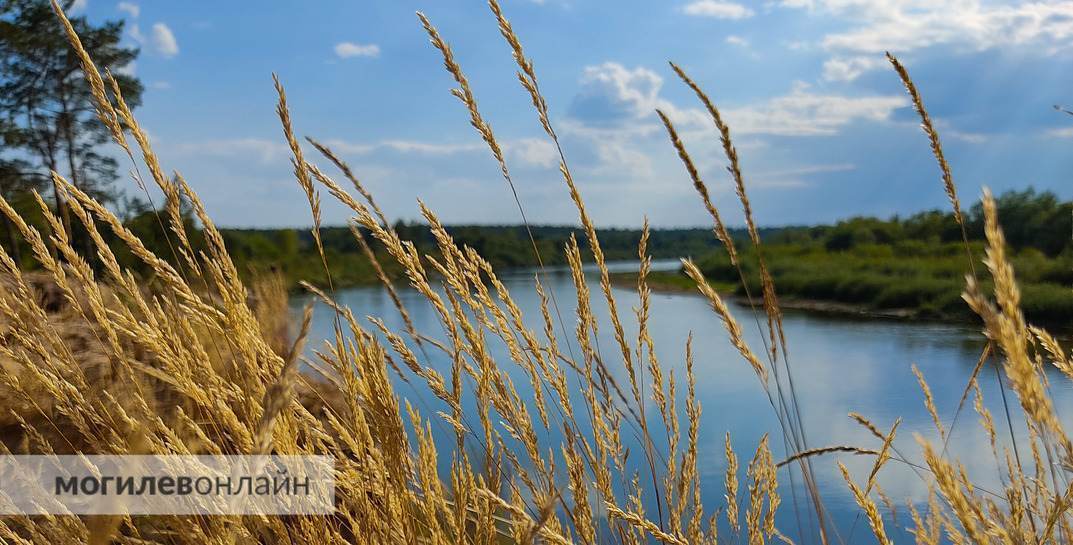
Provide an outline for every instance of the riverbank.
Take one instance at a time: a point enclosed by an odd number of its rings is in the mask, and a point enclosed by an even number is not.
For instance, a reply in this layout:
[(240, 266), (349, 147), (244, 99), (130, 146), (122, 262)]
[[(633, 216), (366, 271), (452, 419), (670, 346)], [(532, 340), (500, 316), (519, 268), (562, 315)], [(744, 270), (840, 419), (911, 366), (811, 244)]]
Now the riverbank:
[[(840, 316), (906, 320), (919, 317), (917, 312), (908, 308), (874, 309), (862, 304), (857, 304), (790, 297), (780, 297), (779, 303), (782, 310), (793, 310)], [(678, 272), (658, 271), (649, 273), (647, 284), (652, 291), (657, 293), (698, 294), (695, 281)], [(749, 302), (747, 295), (737, 293), (737, 285), (720, 282), (708, 282), (714, 289), (728, 300), (747, 306)], [(611, 275), (612, 284), (618, 287), (637, 290), (637, 273), (616, 273)], [(951, 321), (961, 320), (951, 315), (944, 318)], [(942, 317), (928, 316), (941, 321)]]
[[(874, 319), (911, 320), (925, 320), (939, 322), (966, 323), (974, 321), (974, 316), (966, 305), (963, 311), (944, 311), (931, 307), (877, 307), (863, 302), (859, 303), (809, 298), (780, 290), (777, 278), (776, 287), (779, 292), (779, 306), (784, 310), (791, 310), (846, 317), (858, 317)], [(678, 271), (657, 271), (649, 273), (647, 284), (653, 292), (688, 294), (698, 294), (694, 281)], [(709, 284), (726, 299), (742, 305), (748, 305), (749, 301), (740, 286), (728, 282), (710, 281)], [(637, 290), (637, 273), (613, 273), (611, 279), (614, 285), (623, 288)], [(1055, 320), (1043, 319), (1039, 323), (1068, 327), (1073, 316), (1068, 319)], [(757, 304), (762, 290), (750, 290)]]

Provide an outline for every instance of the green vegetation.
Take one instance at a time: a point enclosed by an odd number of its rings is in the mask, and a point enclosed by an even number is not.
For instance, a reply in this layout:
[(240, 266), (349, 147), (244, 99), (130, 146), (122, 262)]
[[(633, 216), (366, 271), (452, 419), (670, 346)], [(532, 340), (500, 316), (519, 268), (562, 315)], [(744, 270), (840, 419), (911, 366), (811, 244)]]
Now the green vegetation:
[[(88, 80), (82, 76), (80, 55), (68, 45), (68, 33), (58, 24), (51, 3), (40, 0), (5, 0), (0, 3), (0, 163), (0, 195), (10, 202), (33, 201), (29, 196), (33, 190), (46, 195), (76, 247), (83, 250), (89, 246), (88, 236), (71, 214), (51, 177), (52, 171), (63, 175), (78, 188), (106, 204), (118, 204), (121, 196), (113, 185), (119, 174), (119, 162), (106, 148), (114, 134), (96, 114), (94, 93)], [(85, 15), (70, 18), (71, 27), (81, 38), (84, 50), (95, 59), (99, 67), (113, 74), (115, 87), (131, 109), (140, 105), (143, 86), (132, 72), (139, 50), (124, 46), (124, 22), (118, 19), (92, 23)], [(13, 227), (5, 216), (0, 222), (6, 246), (17, 263), (23, 260)], [(65, 9), (74, 6), (74, 0), (59, 2)], [(35, 205), (22, 208), (33, 216)]]
[[(943, 319), (966, 319), (972, 314), (961, 298), (968, 263), (959, 228), (950, 214), (930, 210), (906, 218), (878, 219), (858, 216), (833, 225), (760, 229), (766, 255), (779, 294), (789, 307), (899, 315)], [(1052, 194), (1030, 190), (1007, 192), (996, 199), (1022, 286), (1024, 312), (1031, 320), (1054, 323), (1073, 318), (1073, 225), (1073, 203), (1060, 201)], [(223, 238), (240, 273), (250, 278), (264, 272), (280, 272), (293, 290), (301, 279), (325, 287), (328, 279), (310, 231), (302, 229), (222, 229)], [(745, 296), (740, 277), (709, 229), (653, 229), (649, 242), (649, 254), (658, 259), (692, 256), (716, 290)], [(538, 265), (525, 227), (462, 225), (446, 227), (455, 240), (478, 251), (498, 269)], [(347, 287), (379, 283), (374, 268), (357, 245), (349, 228), (329, 227), (320, 231), (334, 287)], [(170, 246), (177, 242), (161, 230), (161, 220), (150, 208), (136, 206), (127, 210), (125, 224), (154, 252), (176, 262)], [(564, 226), (535, 226), (531, 230), (546, 266), (565, 265), (562, 249), (573, 234), (581, 245), (587, 243), (583, 229)], [(597, 231), (608, 260), (635, 260), (641, 233), (638, 229), (606, 229)], [(749, 292), (758, 297), (761, 291), (757, 257), (744, 231), (731, 230), (738, 246)], [(437, 255), (437, 247), (427, 224), (397, 222), (393, 227), (403, 239), (412, 241), (422, 253)], [(977, 272), (984, 271), (982, 212), (978, 206), (967, 212), (966, 223)], [(655, 272), (648, 279), (655, 289), (693, 291), (693, 281), (680, 272)], [(398, 279), (403, 271), (364, 227), (362, 231), (389, 276)], [(30, 223), (48, 232), (30, 196), (11, 201)], [(188, 212), (184, 214), (193, 247), (203, 248), (202, 235)], [(143, 264), (117, 244), (117, 256), (124, 265), (138, 271)], [(24, 241), (14, 248), (6, 235), (0, 242), (9, 253), (31, 254)], [(636, 274), (615, 274), (618, 285), (635, 286)]]
[[(301, 279), (317, 285), (326, 285), (326, 277), (310, 231), (302, 229), (222, 229), (224, 238), (240, 272), (278, 270), (294, 285)], [(538, 263), (526, 227), (519, 225), (454, 225), (445, 228), (459, 244), (471, 247), (498, 269), (514, 267), (536, 267)], [(333, 282), (338, 287), (378, 283), (374, 269), (361, 251), (348, 228), (327, 227), (321, 229), (321, 236)], [(706, 255), (716, 251), (718, 244), (710, 229), (691, 228), (687, 229), (656, 229), (651, 231), (648, 244), (649, 254), (656, 259), (671, 259), (691, 255)], [(532, 226), (531, 231), (545, 266), (563, 266), (567, 264), (562, 251), (573, 234), (581, 246), (588, 243), (584, 229), (568, 226)], [(597, 234), (608, 261), (637, 260), (637, 249), (641, 236), (641, 229), (598, 229)], [(437, 254), (436, 243), (427, 224), (396, 222), (393, 228), (402, 239), (411, 241), (424, 253)], [(370, 243), (389, 276), (397, 276), (400, 272), (381, 246), (367, 230), (361, 229), (363, 236)], [(792, 228), (760, 229), (762, 236), (775, 237)], [(732, 230), (732, 235), (744, 243), (748, 238), (744, 230)]]
[[(829, 226), (784, 229), (765, 238), (763, 250), (780, 296), (784, 298), (853, 304), (867, 311), (909, 310), (912, 316), (944, 318), (969, 317), (971, 312), (961, 299), (965, 275), (970, 272), (960, 230), (951, 214), (934, 211), (888, 220), (858, 217)], [(1037, 193), (1030, 189), (1005, 193), (997, 199), (998, 211), (1013, 252), (1014, 262), (1022, 288), (1024, 310), (1029, 319), (1045, 322), (1068, 320), (1073, 316), (1073, 242), (1072, 237), (1073, 203), (1059, 201), (1052, 193)], [(696, 263), (712, 282), (740, 285), (741, 277), (723, 250), (701, 256)], [(967, 228), (977, 273), (987, 270), (983, 265), (983, 213), (978, 205), (967, 214)], [(740, 244), (743, 271), (749, 292), (756, 296), (762, 292), (755, 249)], [(665, 273), (653, 279), (670, 290), (692, 285), (684, 274)], [(736, 287), (735, 293), (745, 295), (745, 287)]]
[[(326, 283), (325, 273), (310, 231), (291, 229), (224, 229), (223, 233), (230, 252), (240, 271), (279, 270), (293, 283), (304, 279), (320, 286)], [(524, 226), (494, 226), (461, 225), (446, 227), (458, 243), (472, 247), (498, 269), (509, 267), (534, 267), (537, 263), (532, 244)], [(379, 282), (373, 268), (361, 251), (348, 228), (330, 227), (321, 229), (321, 236), (335, 286), (352, 286)], [(705, 254), (714, 251), (717, 243), (708, 229), (658, 229), (650, 235), (649, 247), (654, 258), (675, 258), (682, 255)], [(566, 265), (562, 250), (573, 234), (581, 245), (587, 243), (583, 229), (561, 226), (534, 226), (531, 231), (545, 265)], [(608, 260), (636, 260), (641, 231), (636, 229), (600, 229), (598, 235)], [(436, 243), (427, 225), (397, 222), (393, 227), (402, 239), (411, 241), (424, 253), (436, 254)], [(363, 236), (370, 241), (389, 275), (396, 276), (399, 270), (372, 236), (363, 228)]]
[[(1067, 467), (1073, 447), (1052, 394), (1073, 377), (1073, 357), (1046, 330), (1026, 327), (1019, 309), (1021, 288), (1013, 277), (994, 201), (985, 193), (988, 255), (994, 290), (972, 290), (969, 298), (983, 322), (996, 373), (1020, 405), (1025, 445), (997, 431), (973, 374), (980, 428), (969, 445), (990, 444), (994, 463), (966, 463), (945, 448), (956, 423), (945, 425), (926, 377), (913, 365), (935, 431), (921, 429), (917, 418), (896, 418), (885, 435), (886, 421), (849, 413), (872, 436), (862, 448), (839, 441), (812, 448), (805, 442), (801, 400), (837, 404), (827, 385), (799, 397), (785, 341), (755, 352), (718, 292), (706, 288), (702, 293), (771, 406), (777, 425), (759, 415), (745, 415), (763, 433), (752, 456), (735, 448), (730, 434), (701, 435), (702, 389), (726, 370), (709, 365), (710, 352), (698, 350), (695, 375), (692, 332), (686, 333), (684, 370), (656, 359), (648, 290), (641, 289), (637, 310), (617, 305), (613, 291), (576, 289), (573, 336), (560, 316), (561, 337), (546, 307), (544, 335), (533, 332), (509, 292), (483, 288), (490, 275), (475, 254), (461, 251), (434, 219), (436, 245), (416, 230), (419, 251), (451, 260), (440, 279), (428, 276), (432, 263), (411, 251), (411, 242), (382, 227), (363, 205), (341, 198), (435, 311), (426, 332), (417, 331), (402, 300), (393, 301), (408, 328), (356, 319), (344, 308), (326, 348), (304, 357), (314, 305), (309, 303), (297, 328), (289, 328), (288, 300), (277, 275), (246, 285), (232, 266), (229, 247), (245, 245), (247, 265), (326, 260), (346, 232), (334, 231), (330, 253), (318, 237), (316, 257), (293, 230), (258, 238), (231, 230), (228, 244), (197, 232), (178, 195), (186, 194), (208, 234), (216, 231), (195, 192), (160, 175), (152, 179), (168, 198), (163, 218), (147, 209), (121, 221), (100, 200), (59, 175), (54, 178), (76, 221), (95, 236), (98, 224), (118, 239), (93, 236), (82, 254), (47, 201), (38, 202), (39, 216), (25, 217), (1, 195), (0, 209), (45, 269), (31, 278), (8, 256), (0, 253), (0, 398), (3, 453), (29, 454), (265, 455), (324, 456), (335, 469), (327, 476), (305, 474), (302, 486), (311, 500), (335, 490), (322, 514), (291, 512), (285, 516), (237, 516), (230, 499), (265, 495), (270, 474), (275, 496), (298, 495), (296, 483), (282, 494), (271, 464), (243, 493), (217, 483), (214, 495), (160, 483), (158, 496), (175, 496), (210, 513), (196, 516), (127, 515), (122, 503), (103, 498), (104, 516), (0, 516), (0, 542), (54, 545), (121, 543), (463, 543), (715, 543), (717, 533), (736, 543), (789, 542), (775, 513), (792, 498), (800, 542), (825, 542), (854, 530), (823, 503), (833, 489), (824, 455), (875, 456), (866, 485), (837, 464), (857, 507), (880, 545), (893, 543), (875, 496), (894, 508), (875, 480), (886, 463), (908, 463), (928, 493), (927, 509), (909, 499), (914, 527), (905, 529), (922, 542), (979, 544), (1068, 543), (1071, 524)], [(769, 262), (783, 278), (820, 254), (811, 274), (835, 270), (853, 277), (846, 286), (865, 299), (868, 275), (893, 279), (875, 292), (910, 286), (881, 305), (908, 301), (931, 288), (908, 281), (958, 274), (956, 243), (930, 227), (913, 239), (913, 225), (945, 225), (942, 215), (925, 214), (906, 220), (853, 219), (835, 226), (770, 233)], [(1023, 193), (1003, 199), (1022, 274), (1046, 286), (1069, 280), (1059, 271), (1073, 256), (1068, 239), (1070, 210), (1051, 196)], [(559, 147), (533, 68), (496, 0), (489, 3), (549, 137)], [(469, 85), (434, 25), (419, 13), (427, 32), (463, 91), (455, 91), (501, 161), (500, 149), (478, 112)], [(724, 498), (706, 507), (713, 445), (725, 444)], [(600, 274), (609, 273), (584, 202), (575, 190), (574, 200)], [(513, 255), (509, 229), (455, 232), (477, 236), (492, 251)], [(294, 144), (295, 177), (317, 212), (311, 169)], [(109, 477), (96, 470), (81, 482), (83, 497), (106, 496)], [(890, 57), (914, 100), (928, 134), (935, 133), (903, 66)], [(15, 490), (38, 490), (32, 471), (8, 470)], [(103, 96), (95, 106), (123, 143), (113, 104)], [(131, 271), (112, 255), (119, 246), (139, 255), (146, 267)], [(283, 86), (278, 84), (280, 118), (287, 140), (295, 142)], [(802, 477), (811, 512), (802, 525), (793, 471)], [(784, 333), (777, 303), (765, 307), (770, 338)], [(581, 247), (573, 240), (565, 249), (573, 276), (582, 275)], [(599, 329), (614, 330), (618, 349), (593, 342)], [(50, 311), (37, 295), (43, 284), (62, 302)], [(43, 219), (54, 227), (50, 248), (32, 224)], [(45, 492), (50, 507), (86, 505)], [(158, 160), (145, 139), (138, 142), (148, 167)], [(918, 444), (908, 456), (899, 447), (911, 433)], [(45, 501), (5, 502), (39, 511)], [(697, 93), (720, 125), (718, 112), (698, 87)], [(337, 197), (343, 193), (329, 179), (316, 179)], [(573, 191), (573, 177), (564, 159), (561, 175)], [(636, 337), (623, 323), (632, 312), (637, 319)], [(692, 262), (686, 262), (691, 278), (707, 281)], [(607, 319), (590, 310), (592, 302), (608, 308)], [(727, 154), (736, 166), (734, 146), (724, 132)], [(713, 253), (705, 266), (720, 271), (720, 257)], [(748, 267), (742, 273), (748, 286), (756, 272)], [(301, 372), (301, 361), (325, 379)], [(1004, 392), (1006, 425), (1014, 426)], [(148, 287), (135, 276), (162, 279)], [(974, 239), (981, 212), (972, 212)], [(663, 117), (676, 146), (683, 144)], [(551, 236), (539, 243), (559, 249)], [(86, 76), (101, 77), (87, 62)], [(96, 260), (108, 274), (94, 274)], [(57, 4), (57, 15), (74, 32)]]
[[(867, 312), (947, 319), (969, 318), (971, 312), (961, 299), (968, 262), (958, 225), (951, 214), (930, 210), (904, 218), (879, 219), (859, 216), (832, 225), (760, 229), (766, 255), (779, 293), (791, 307), (806, 301), (839, 304), (832, 306), (809, 304), (808, 308), (844, 310), (849, 306)], [(1073, 224), (1073, 203), (1060, 201), (1054, 194), (1029, 190), (1007, 192), (997, 198), (998, 211), (1003, 221), (1022, 285), (1025, 315), (1040, 322), (1056, 322), (1073, 317)], [(243, 273), (279, 269), (294, 286), (301, 279), (325, 286), (326, 277), (310, 231), (290, 229), (228, 229), (223, 232), (232, 257)], [(698, 265), (718, 290), (745, 295), (738, 272), (708, 229), (656, 229), (650, 234), (649, 251), (654, 258), (696, 257)], [(447, 227), (457, 242), (474, 248), (497, 268), (537, 266), (532, 247), (524, 226), (490, 226), (466, 225)], [(376, 274), (346, 228), (324, 228), (321, 235), (335, 286), (376, 284)], [(531, 231), (546, 265), (564, 265), (561, 250), (573, 234), (581, 244), (586, 243), (584, 231), (574, 227), (536, 226)], [(597, 231), (608, 260), (635, 260), (640, 229), (609, 229)], [(761, 294), (758, 262), (744, 231), (731, 231), (739, 246), (749, 293)], [(966, 212), (967, 229), (977, 271), (983, 271), (983, 213), (978, 205)], [(424, 252), (436, 255), (435, 243), (427, 225), (397, 222), (393, 229)], [(652, 273), (651, 283), (661, 289), (692, 290), (692, 281), (681, 273)], [(619, 285), (633, 285), (636, 276), (626, 273), (615, 275)], [(386, 257), (380, 260), (392, 277), (401, 271)], [(387, 254), (373, 241), (377, 255)]]

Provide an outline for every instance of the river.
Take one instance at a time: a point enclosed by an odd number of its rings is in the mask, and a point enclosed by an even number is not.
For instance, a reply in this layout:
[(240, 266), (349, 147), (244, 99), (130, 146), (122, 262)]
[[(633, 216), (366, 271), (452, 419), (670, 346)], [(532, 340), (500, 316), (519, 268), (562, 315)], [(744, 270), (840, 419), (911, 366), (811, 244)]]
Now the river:
[[(852, 411), (862, 414), (886, 431), (899, 416), (902, 420), (894, 446), (912, 462), (923, 464), (914, 433), (941, 444), (910, 366), (916, 364), (929, 381), (944, 425), (949, 429), (956, 407), (985, 343), (975, 325), (839, 318), (802, 311), (785, 311), (784, 328), (808, 446), (851, 445), (879, 450), (881, 443), (846, 415)], [(763, 433), (770, 433), (776, 460), (787, 456), (774, 412), (755, 375), (730, 343), (719, 319), (701, 296), (681, 293), (653, 293), (650, 328), (661, 363), (675, 374), (684, 393), (684, 351), (687, 335), (692, 331), (698, 398), (702, 406), (699, 461), (704, 503), (709, 510), (723, 505), (724, 433), (729, 431), (743, 470)], [(875, 458), (871, 456), (829, 455), (812, 459), (824, 503), (839, 532), (830, 543), (874, 542), (835, 463), (845, 462), (857, 482), (864, 483)], [(970, 396), (949, 439), (948, 455), (960, 458), (979, 485), (989, 491), (1001, 491), (993, 456)], [(896, 542), (913, 539), (903, 530), (911, 524), (905, 501), (925, 502), (928, 488), (915, 471), (905, 464), (893, 460), (885, 466), (878, 481), (888, 496), (897, 502), (896, 521), (881, 504), (889, 531)], [(336, 298), (359, 317), (378, 316), (398, 332), (403, 325), (384, 288), (367, 287), (339, 291)], [(786, 470), (780, 472), (783, 501), (777, 520), (779, 529), (799, 543), (812, 543), (809, 531), (808, 506), (796, 473), (798, 518)], [(509, 271), (501, 276), (534, 331), (542, 331), (539, 300), (533, 288), (533, 271)], [(575, 291), (568, 271), (549, 269), (544, 286), (554, 292), (568, 331), (574, 329)], [(994, 366), (986, 365), (979, 380), (998, 429), (1000, 445), (1009, 445), (1009, 435)], [(416, 291), (400, 290), (417, 329), (434, 337), (441, 330), (435, 313)], [(597, 276), (588, 271), (593, 308), (600, 320), (600, 346), (617, 352)], [(756, 314), (746, 307), (731, 305), (751, 346), (760, 353), (764, 345)], [(634, 289), (613, 288), (628, 336), (638, 328), (633, 310), (639, 300)], [(329, 308), (318, 304), (312, 325), (311, 350), (333, 335), (333, 319)], [(1059, 415), (1071, 414), (1073, 395), (1069, 381), (1053, 372), (1050, 387)], [(412, 399), (427, 417), (441, 406), (427, 392), (399, 383), (396, 392)], [(1023, 442), (1024, 426), (1014, 394), (1007, 389), (1016, 434)], [(636, 271), (636, 263), (615, 263), (613, 270)], [(655, 269), (676, 269), (678, 261), (660, 261)], [(520, 371), (513, 382), (520, 389), (528, 384)], [(291, 304), (297, 313), (307, 296), (296, 297)], [(500, 353), (507, 367), (515, 367)]]

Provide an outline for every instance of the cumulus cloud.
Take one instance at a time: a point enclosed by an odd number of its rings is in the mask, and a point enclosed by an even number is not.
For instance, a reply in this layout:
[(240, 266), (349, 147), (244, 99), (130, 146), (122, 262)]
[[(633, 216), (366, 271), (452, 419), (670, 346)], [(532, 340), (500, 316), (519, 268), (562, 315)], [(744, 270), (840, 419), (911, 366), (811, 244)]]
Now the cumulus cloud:
[(654, 172), (652, 157), (644, 148), (626, 140), (602, 140), (595, 143), (598, 162), (595, 167), (588, 170), (595, 175), (603, 174), (620, 175), (624, 172), (635, 178), (643, 178), (652, 176)]
[[(659, 128), (653, 123), (648, 123), (657, 108), (663, 110), (682, 131), (711, 130), (711, 121), (703, 111), (695, 108), (681, 108), (659, 96), (664, 78), (646, 67), (627, 68), (617, 63), (608, 62), (600, 65), (585, 68), (581, 81), (581, 89), (570, 110), (571, 118), (581, 124), (569, 128), (576, 134), (586, 135), (594, 139), (607, 138), (611, 128), (622, 135), (625, 128), (635, 136), (646, 135)], [(831, 135), (847, 124), (857, 121), (887, 121), (894, 110), (907, 105), (907, 100), (901, 95), (848, 96), (816, 93), (805, 82), (796, 82), (788, 94), (737, 107), (725, 108), (725, 114), (736, 134), (759, 134), (805, 136)]]
[(883, 56), (877, 55), (860, 55), (862, 56), (840, 57), (842, 56), (832, 58), (824, 62), (823, 67), (823, 78), (829, 81), (850, 81), (854, 80), (862, 74), (868, 71), (884, 66), (887, 61)]
[(148, 46), (155, 52), (166, 58), (170, 58), (176, 56), (179, 52), (179, 47), (176, 39), (170, 28), (165, 23), (154, 23), (151, 28), (151, 32), (149, 36), (144, 35), (137, 24), (132, 26), (130, 32), (131, 37), (142, 46)]
[(750, 43), (746, 39), (740, 36), (734, 35), (730, 35), (725, 38), (726, 43), (736, 46), (741, 47), (748, 47)]
[[(581, 151), (575, 165), (581, 171), (597, 180), (614, 180), (618, 183), (651, 183), (656, 174), (679, 166), (667, 144), (665, 130), (654, 115), (656, 109), (663, 111), (675, 125), (679, 134), (692, 150), (699, 169), (706, 174), (720, 172), (725, 165), (718, 157), (718, 136), (708, 113), (692, 103), (676, 104), (661, 95), (665, 77), (644, 66), (628, 67), (612, 61), (585, 68), (579, 81), (580, 89), (565, 119), (558, 123), (562, 133), (569, 138), (571, 149)], [(768, 98), (755, 98), (743, 103), (721, 105), (724, 116), (742, 146), (761, 147), (763, 136), (828, 137), (845, 132), (853, 125), (891, 122), (894, 111), (910, 104), (900, 93), (888, 94), (847, 95), (814, 89), (798, 81), (788, 92)], [(854, 164), (834, 163), (758, 173), (757, 188), (797, 188), (810, 186), (814, 177), (833, 175), (855, 169)]]
[(588, 125), (609, 127), (625, 122), (650, 116), (659, 105), (659, 92), (663, 83), (662, 77), (648, 68), (640, 67), (629, 69), (618, 63), (606, 62), (600, 65), (585, 67), (580, 81), (581, 91), (575, 98), (570, 108), (570, 116)]
[(130, 2), (120, 2), (117, 4), (117, 8), (119, 11), (126, 12), (131, 18), (138, 18), (140, 14), (140, 7), (138, 4)]
[(67, 11), (68, 14), (77, 14), (81, 13), (85, 11), (88, 5), (88, 0), (75, 0)]
[(526, 164), (550, 168), (556, 166), (560, 159), (557, 148), (547, 139), (539, 138), (524, 138), (507, 143), (506, 148), (508, 153), (514, 158)]
[(838, 95), (813, 93), (805, 83), (797, 82), (789, 94), (773, 98), (757, 104), (727, 110), (726, 115), (729, 124), (737, 134), (763, 134), (793, 136), (823, 136), (836, 134), (842, 127), (857, 121), (868, 121), (879, 122), (888, 120), (894, 110), (908, 105), (908, 101), (900, 95), (886, 96), (880, 95), (853, 97)]
[(687, 15), (736, 20), (748, 18), (754, 15), (754, 11), (744, 5), (733, 2), (718, 0), (696, 0), (682, 7), (682, 11)]
[(166, 57), (173, 57), (179, 53), (179, 48), (174, 35), (170, 28), (165, 23), (155, 23), (152, 27), (152, 42), (158, 53)]
[(977, 0), (942, 1), (926, 0), (783, 0), (782, 6), (833, 15), (849, 22), (849, 28), (827, 34), (819, 41), (822, 47), (836, 55), (825, 68), (825, 73), (843, 80), (852, 79), (866, 71), (881, 65), (873, 61), (861, 62), (861, 55), (877, 55), (889, 50), (904, 53), (936, 46), (945, 46), (972, 51), (980, 51), (1003, 46), (1035, 45), (1046, 54), (1053, 54), (1073, 47), (1073, 2), (1062, 0), (1046, 0), (1005, 5)]
[[(987, 5), (978, 1), (961, 2), (899, 1), (885, 0), (881, 9), (866, 9), (859, 12), (864, 24), (857, 29), (825, 36), (824, 46), (879, 53), (887, 49), (903, 51), (942, 44), (964, 45), (980, 50), (1002, 45), (1023, 44), (1039, 40), (1049, 44), (1067, 47), (1073, 42), (1073, 5), (1069, 2), (1033, 2), (1013, 6)], [(839, 2), (824, 2), (831, 5)]]
[(361, 44), (350, 42), (342, 42), (334, 45), (334, 51), (337, 57), (341, 58), (362, 57), (378, 57), (380, 53), (380, 47), (376, 44)]

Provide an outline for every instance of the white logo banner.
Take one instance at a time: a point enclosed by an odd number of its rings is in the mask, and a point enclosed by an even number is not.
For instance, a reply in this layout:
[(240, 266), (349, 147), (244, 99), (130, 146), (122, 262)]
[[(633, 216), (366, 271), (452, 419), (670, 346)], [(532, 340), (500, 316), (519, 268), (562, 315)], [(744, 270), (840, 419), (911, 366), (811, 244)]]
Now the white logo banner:
[(243, 515), (329, 514), (334, 511), (334, 460), (327, 456), (99, 455), (2, 455), (0, 459), (0, 515), (67, 515), (159, 514), (164, 515)]

